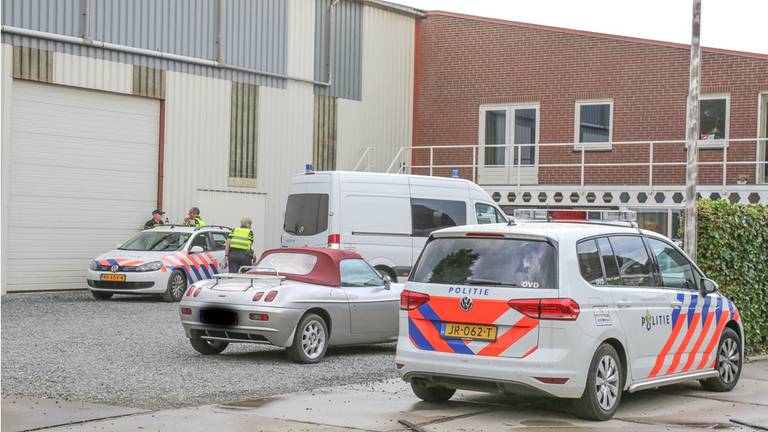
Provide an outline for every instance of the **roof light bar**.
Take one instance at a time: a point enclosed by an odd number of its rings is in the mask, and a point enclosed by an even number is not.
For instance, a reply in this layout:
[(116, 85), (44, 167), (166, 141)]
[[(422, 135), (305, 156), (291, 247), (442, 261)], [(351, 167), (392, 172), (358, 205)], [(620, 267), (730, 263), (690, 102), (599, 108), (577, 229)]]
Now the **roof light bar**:
[(514, 218), (517, 220), (567, 222), (636, 222), (637, 216), (636, 211), (626, 210), (589, 210), (567, 209), (514, 209)]

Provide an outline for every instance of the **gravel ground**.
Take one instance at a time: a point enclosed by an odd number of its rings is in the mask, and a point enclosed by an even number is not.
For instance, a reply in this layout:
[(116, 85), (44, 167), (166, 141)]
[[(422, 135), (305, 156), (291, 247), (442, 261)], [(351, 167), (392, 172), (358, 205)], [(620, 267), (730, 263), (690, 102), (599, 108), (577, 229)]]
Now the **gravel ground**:
[(163, 303), (153, 298), (118, 296), (107, 302), (96, 302), (87, 291), (62, 293), (11, 294), (2, 296), (2, 395), (20, 395), (85, 401), (153, 409), (248, 399), (341, 384), (362, 383), (397, 377), (393, 363), (395, 344), (329, 349), (325, 361), (315, 365), (298, 365), (287, 360), (283, 349), (261, 345), (233, 344), (220, 356), (201, 356), (189, 345), (177, 316), (177, 304)]

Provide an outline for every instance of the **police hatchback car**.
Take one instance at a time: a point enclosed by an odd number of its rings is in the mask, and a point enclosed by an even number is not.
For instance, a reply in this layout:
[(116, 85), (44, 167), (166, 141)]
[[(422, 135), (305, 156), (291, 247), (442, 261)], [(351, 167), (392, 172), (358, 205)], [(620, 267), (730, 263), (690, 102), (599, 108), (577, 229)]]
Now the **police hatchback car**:
[[(544, 221), (513, 221), (509, 224), (454, 227), (432, 233), (401, 295), (400, 329), (395, 363), (402, 378), (410, 383), (415, 395), (426, 401), (446, 401), (459, 389), (495, 392), (541, 394), (572, 399), (579, 417), (606, 421), (615, 413), (624, 391), (632, 392), (697, 379), (706, 390), (731, 391), (740, 377), (743, 355), (743, 330), (737, 309), (684, 253), (666, 237), (637, 228), (632, 222), (588, 223), (587, 217), (596, 212), (562, 211), (529, 211), (529, 216), (542, 216)], [(597, 212), (600, 217), (617, 217), (607, 212)]]
[(87, 282), (89, 290), (96, 299), (103, 300), (109, 299), (115, 294), (160, 294), (165, 301), (180, 301), (188, 285), (199, 280), (208, 279), (219, 272), (223, 264), (226, 241), (230, 228), (216, 226), (194, 227), (167, 225), (141, 231), (116, 249), (100, 256), (93, 260), (87, 273)]

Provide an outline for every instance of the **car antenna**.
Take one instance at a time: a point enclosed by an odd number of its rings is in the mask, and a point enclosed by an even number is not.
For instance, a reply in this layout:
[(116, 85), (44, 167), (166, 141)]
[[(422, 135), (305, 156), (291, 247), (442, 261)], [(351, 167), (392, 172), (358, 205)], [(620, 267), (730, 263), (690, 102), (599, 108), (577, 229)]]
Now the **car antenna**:
[(510, 216), (508, 219), (507, 227), (508, 226), (517, 226), (517, 224), (513, 216)]

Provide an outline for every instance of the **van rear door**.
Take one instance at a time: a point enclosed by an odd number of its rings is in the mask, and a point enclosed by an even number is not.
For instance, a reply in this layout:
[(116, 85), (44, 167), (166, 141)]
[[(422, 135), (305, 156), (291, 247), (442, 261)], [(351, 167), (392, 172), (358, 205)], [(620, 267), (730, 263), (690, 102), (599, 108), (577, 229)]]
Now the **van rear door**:
[(568, 314), (578, 316), (578, 306), (559, 304), (567, 300), (558, 299), (556, 263), (557, 251), (553, 244), (546, 240), (496, 237), (437, 237), (427, 244), (401, 299), (401, 309), (407, 309), (409, 338), (415, 347), (424, 350), (472, 355), (521, 358), (537, 350), (539, 342), (539, 324), (542, 319), (576, 319)]
[(327, 246), (330, 222), (329, 217), (331, 197), (331, 177), (319, 174), (296, 176), (293, 181), (290, 194), (287, 199), (281, 243), (282, 246), (308, 246), (323, 247)]

